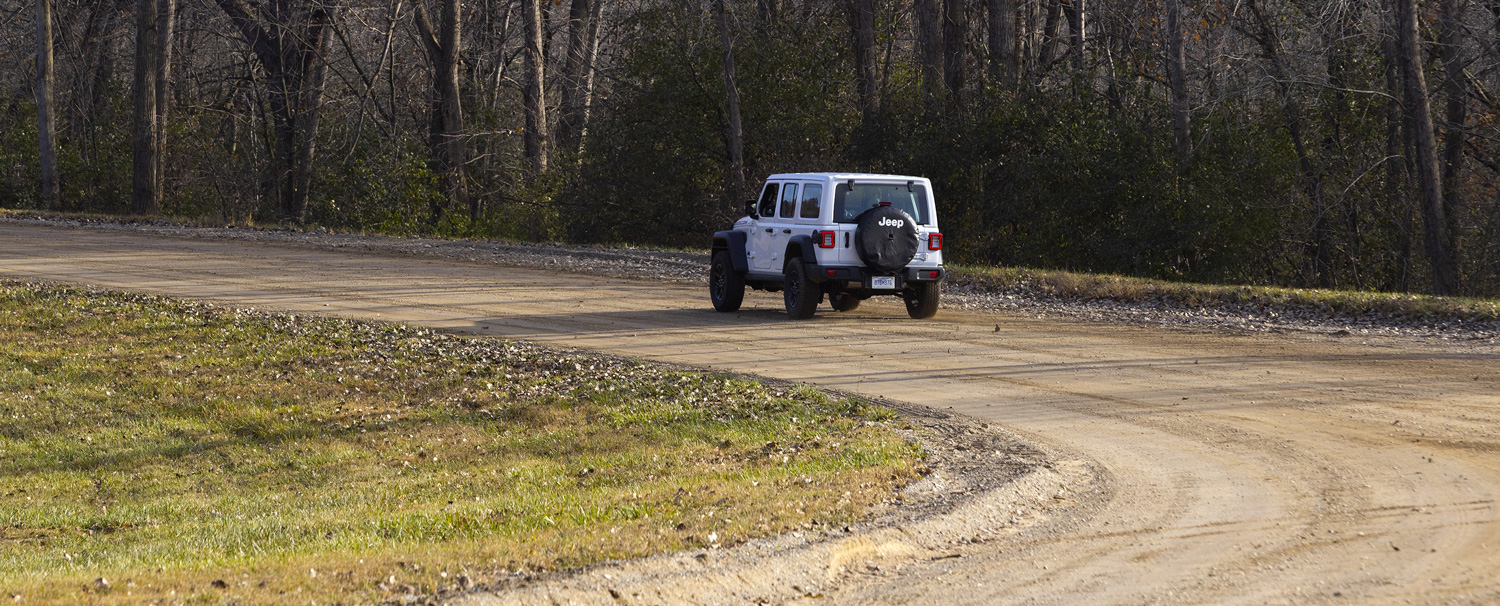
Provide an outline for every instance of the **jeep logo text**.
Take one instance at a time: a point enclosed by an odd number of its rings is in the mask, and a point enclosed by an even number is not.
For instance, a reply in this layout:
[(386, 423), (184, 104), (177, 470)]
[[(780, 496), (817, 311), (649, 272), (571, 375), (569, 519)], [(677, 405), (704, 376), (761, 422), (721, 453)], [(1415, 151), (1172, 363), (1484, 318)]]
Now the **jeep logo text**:
[(904, 220), (896, 220), (885, 218), (883, 218), (877, 223), (881, 226), (889, 226), (893, 227), (900, 228), (904, 225)]

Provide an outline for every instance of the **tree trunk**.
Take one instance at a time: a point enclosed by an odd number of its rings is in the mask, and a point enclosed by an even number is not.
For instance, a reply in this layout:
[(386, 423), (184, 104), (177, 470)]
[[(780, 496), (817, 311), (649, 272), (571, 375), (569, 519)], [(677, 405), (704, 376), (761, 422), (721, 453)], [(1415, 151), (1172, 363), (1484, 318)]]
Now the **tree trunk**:
[(1304, 192), (1312, 206), (1312, 237), (1306, 251), (1309, 262), (1304, 271), (1306, 282), (1321, 287), (1329, 287), (1331, 278), (1328, 269), (1331, 247), (1326, 221), (1327, 214), (1322, 172), (1309, 151), (1303, 128), (1304, 112), (1291, 87), (1289, 70), (1285, 66), (1283, 47), (1272, 23), (1254, 0), (1246, 3), (1256, 23), (1257, 30), (1253, 36), (1260, 47), (1282, 98), (1284, 126), (1290, 136), (1302, 175), (1301, 182)]
[(723, 48), (723, 75), (728, 113), (727, 129), (730, 165), (729, 177), (727, 186), (731, 211), (738, 206), (745, 190), (742, 131), (739, 97), (735, 76), (732, 39), (727, 7), (724, 0), (716, 0), (716, 9)]
[(132, 212), (136, 214), (153, 214), (159, 212), (162, 192), (158, 189), (159, 131), (156, 123), (157, 101), (158, 50), (159, 38), (158, 0), (138, 0), (133, 99), (134, 107), (132, 145), (133, 151)]
[(330, 44), (332, 25), (328, 20), (315, 25), (311, 33), (311, 52), (302, 57), (302, 74), (298, 108), (294, 118), (295, 130), (298, 145), (296, 160), (293, 166), (294, 188), (287, 214), (299, 225), (305, 222), (307, 201), (311, 191), (317, 142), (316, 134), (322, 107), (321, 103), (326, 81), (327, 62), (323, 60), (323, 52)]
[(1464, 148), (1467, 128), (1468, 90), (1463, 71), (1465, 67), (1462, 50), (1463, 38), (1463, 13), (1468, 3), (1464, 0), (1444, 0), (1439, 46), (1445, 74), (1442, 87), (1446, 98), (1446, 115), (1443, 140), (1442, 185), (1447, 252), (1455, 264), (1463, 257), (1460, 220), (1463, 214), (1462, 183), (1464, 171)]
[(948, 98), (948, 105), (956, 106), (960, 103), (966, 80), (966, 65), (965, 58), (967, 23), (967, 10), (964, 0), (943, 0), (943, 28), (944, 82)]
[(1049, 0), (1048, 4), (1043, 36), (1044, 42), (1043, 51), (1040, 63), (1044, 70), (1059, 58), (1062, 40), (1060, 35), (1063, 16), (1063, 4), (1067, 0)]
[(875, 7), (874, 0), (850, 0), (848, 6), (852, 37), (852, 46), (854, 54), (856, 82), (860, 109), (863, 124), (872, 124), (879, 109), (879, 95), (877, 75), (875, 25)]
[(525, 22), (524, 60), (525, 64), (525, 85), (524, 94), (525, 128), (524, 139), (525, 153), (531, 164), (533, 178), (541, 175), (547, 168), (547, 122), (544, 91), (545, 61), (543, 42), (542, 8), (540, 0), (522, 0), (522, 11)]
[(331, 36), (333, 15), (325, 9), (290, 0), (271, 0), (257, 10), (244, 0), (215, 0), (238, 29), (267, 75), (267, 101), (273, 130), (272, 171), (277, 209), (283, 219), (300, 224), (304, 222), (316, 150), (316, 134), (327, 65), (323, 58)]
[(1446, 222), (1444, 215), (1442, 185), (1431, 108), (1418, 44), (1419, 36), (1415, 0), (1393, 0), (1395, 6), (1397, 37), (1397, 56), (1404, 81), (1404, 97), (1415, 155), (1414, 164), (1420, 197), (1424, 224), (1424, 247), (1433, 271), (1433, 293), (1440, 295), (1451, 295), (1457, 293), (1459, 288), (1457, 267), (1447, 243)]
[(1071, 48), (1075, 68), (1081, 73), (1085, 66), (1085, 55), (1087, 38), (1086, 31), (1086, 0), (1069, 0), (1067, 6), (1067, 14), (1072, 41)]
[(593, 70), (597, 54), (602, 0), (572, 0), (570, 7), (568, 52), (564, 69), (561, 97), (561, 114), (558, 125), (557, 142), (558, 147), (574, 155), (581, 153), (583, 136), (591, 103)]
[(1191, 151), (1190, 109), (1186, 82), (1184, 44), (1184, 33), (1181, 21), (1181, 0), (1166, 0), (1167, 71), (1171, 98), (1174, 147), (1179, 170), (1185, 170), (1189, 164)]
[[(462, 134), (463, 124), (460, 93), (461, 7), (461, 0), (441, 0), (441, 23), (435, 26), (429, 17), (424, 2), (418, 1), (415, 12), (418, 27), (433, 69), (433, 97), (430, 116), (429, 144), (436, 171), (440, 178), (448, 207), (460, 207), (465, 205), (466, 192), (463, 174), (466, 152)], [(434, 202), (429, 218), (435, 226), (444, 211), (444, 204)], [(478, 212), (476, 197), (467, 201), (470, 218), (476, 220)]]
[(36, 0), (36, 81), (35, 92), (38, 116), (39, 155), (41, 172), (40, 194), (43, 208), (57, 208), (59, 204), (59, 182), (57, 164), (56, 124), (54, 98), (55, 71), (53, 61), (53, 46), (52, 15), (50, 0)]
[(156, 48), (156, 86), (155, 97), (156, 107), (154, 120), (156, 127), (156, 142), (154, 162), (156, 166), (155, 189), (158, 200), (163, 200), (165, 193), (165, 174), (166, 170), (165, 151), (167, 146), (166, 129), (171, 99), (171, 69), (177, 6), (177, 0), (159, 0), (157, 33), (158, 37)]
[(1403, 135), (1404, 114), (1400, 100), (1402, 93), (1394, 35), (1383, 36), (1382, 49), (1385, 60), (1385, 78), (1387, 97), (1385, 101), (1386, 143), (1385, 178), (1384, 187), (1388, 202), (1388, 212), (1396, 213), (1396, 273), (1389, 289), (1399, 292), (1408, 292), (1411, 288), (1411, 265), (1414, 222), (1409, 199), (1406, 193), (1407, 165), (1410, 159), (1405, 150), (1407, 140)]
[(987, 44), (989, 59), (989, 70), (993, 81), (1003, 86), (1014, 87), (1018, 70), (1016, 48), (1016, 7), (1015, 0), (987, 0), (988, 18)]
[(942, 0), (915, 0), (915, 8), (918, 28), (917, 35), (918, 48), (920, 57), (922, 85), (926, 102), (930, 110), (937, 109), (943, 97), (943, 61), (944, 51), (941, 41), (942, 21), (941, 8)]

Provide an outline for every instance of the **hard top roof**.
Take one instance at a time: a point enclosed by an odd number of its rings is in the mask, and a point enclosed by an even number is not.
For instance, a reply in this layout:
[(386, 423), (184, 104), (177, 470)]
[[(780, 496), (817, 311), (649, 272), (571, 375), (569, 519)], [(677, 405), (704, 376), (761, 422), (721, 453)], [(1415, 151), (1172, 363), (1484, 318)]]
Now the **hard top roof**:
[(766, 180), (795, 180), (799, 179), (806, 180), (831, 181), (853, 180), (894, 181), (902, 182), (909, 181), (915, 181), (928, 182), (926, 178), (914, 176), (879, 174), (849, 173), (835, 173), (823, 172), (821, 173), (787, 173), (770, 175)]

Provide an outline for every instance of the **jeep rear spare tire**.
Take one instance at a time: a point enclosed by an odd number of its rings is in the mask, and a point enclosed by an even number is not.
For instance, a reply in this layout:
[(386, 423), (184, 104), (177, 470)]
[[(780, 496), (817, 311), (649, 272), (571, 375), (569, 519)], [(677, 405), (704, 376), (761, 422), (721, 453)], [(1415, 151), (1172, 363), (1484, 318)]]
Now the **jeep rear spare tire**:
[(867, 267), (880, 273), (891, 273), (907, 266), (916, 254), (919, 242), (916, 222), (911, 215), (900, 209), (887, 205), (874, 207), (860, 215), (854, 237), (855, 248), (859, 257)]

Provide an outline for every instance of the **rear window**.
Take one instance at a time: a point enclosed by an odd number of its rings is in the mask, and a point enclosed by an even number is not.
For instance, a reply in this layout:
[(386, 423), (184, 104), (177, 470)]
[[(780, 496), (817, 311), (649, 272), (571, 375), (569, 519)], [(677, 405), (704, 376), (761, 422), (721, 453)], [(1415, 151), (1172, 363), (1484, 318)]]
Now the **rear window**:
[(837, 184), (834, 197), (834, 221), (840, 223), (855, 223), (862, 213), (883, 203), (888, 203), (892, 206), (908, 213), (921, 225), (929, 224), (928, 211), (929, 207), (927, 191), (923, 184), (915, 183), (909, 185), (905, 183), (897, 184), (865, 183), (856, 181), (851, 189), (849, 181)]

